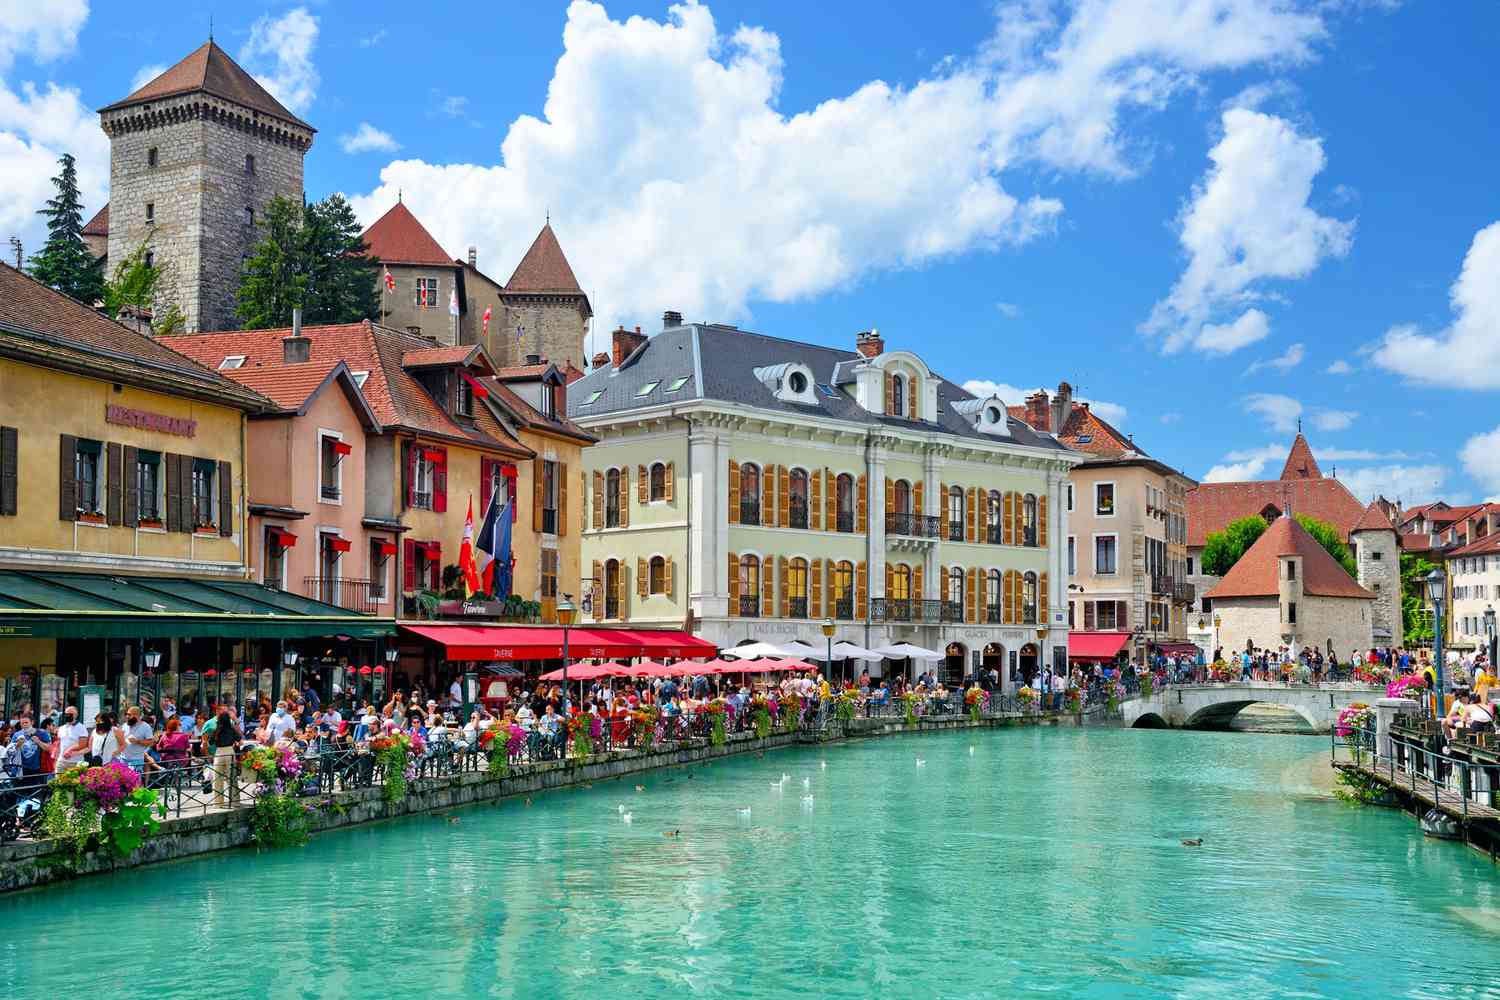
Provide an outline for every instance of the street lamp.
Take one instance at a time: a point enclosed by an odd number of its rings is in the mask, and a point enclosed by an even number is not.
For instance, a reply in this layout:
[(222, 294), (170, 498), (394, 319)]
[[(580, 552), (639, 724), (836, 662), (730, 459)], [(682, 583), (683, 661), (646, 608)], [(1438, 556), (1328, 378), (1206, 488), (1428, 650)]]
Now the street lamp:
[(825, 636), (827, 659), (827, 669), (829, 674), (832, 675), (832, 659), (831, 650), (832, 640), (836, 627), (833, 620), (831, 618), (825, 619), (820, 628)]
[[(154, 672), (159, 665), (162, 655), (159, 650), (146, 650), (143, 657), (145, 666), (148, 672)], [(1487, 620), (1493, 634), (1493, 611), (1491, 611)]]
[(563, 630), (562, 663), (562, 685), (563, 695), (561, 713), (566, 721), (567, 715), (568, 691), (567, 671), (569, 656), (569, 631), (575, 622), (578, 610), (571, 600), (571, 595), (564, 593), (556, 608), (557, 619)]
[(1483, 614), (1485, 633), (1487, 637), (1487, 665), (1489, 672), (1494, 673), (1497, 648), (1497, 638), (1496, 613), (1492, 605), (1489, 605)]
[(1440, 568), (1436, 568), (1426, 575), (1425, 580), (1428, 596), (1434, 608), (1434, 639), (1435, 665), (1436, 709), (1433, 718), (1440, 718), (1444, 713), (1444, 696), (1445, 686), (1444, 677), (1442, 612), (1445, 595), (1445, 572)]

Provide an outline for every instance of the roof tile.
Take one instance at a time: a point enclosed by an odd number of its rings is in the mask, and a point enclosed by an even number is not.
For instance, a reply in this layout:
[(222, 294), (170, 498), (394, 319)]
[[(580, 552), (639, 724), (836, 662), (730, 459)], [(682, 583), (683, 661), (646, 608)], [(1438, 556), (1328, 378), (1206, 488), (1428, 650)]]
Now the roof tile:
[(1305, 595), (1317, 596), (1374, 599), (1374, 595), (1356, 582), (1344, 569), (1293, 517), (1286, 516), (1277, 519), (1241, 557), (1219, 583), (1203, 596), (1214, 601), (1228, 598), (1277, 596), (1279, 592), (1280, 556), (1300, 556), (1302, 561), (1302, 590)]
[(109, 111), (137, 104), (200, 91), (241, 105), (251, 110), (266, 114), (313, 131), (312, 127), (289, 111), (221, 48), (210, 39), (179, 62), (142, 86), (125, 98), (99, 110)]
[(420, 222), (400, 200), (396, 204), (370, 226), (363, 234), (369, 255), (385, 263), (414, 264), (455, 268), (455, 263)]
[(506, 286), (507, 293), (584, 295), (549, 223), (545, 225), (521, 260)]

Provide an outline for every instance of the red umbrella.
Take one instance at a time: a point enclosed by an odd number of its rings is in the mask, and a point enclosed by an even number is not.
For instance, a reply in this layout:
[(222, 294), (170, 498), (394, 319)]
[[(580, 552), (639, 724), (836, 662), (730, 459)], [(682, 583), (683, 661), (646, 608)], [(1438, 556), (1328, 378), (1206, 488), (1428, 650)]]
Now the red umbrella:
[(373, 672), (371, 667), (368, 664), (359, 668), (358, 672), (362, 675), (369, 675)]

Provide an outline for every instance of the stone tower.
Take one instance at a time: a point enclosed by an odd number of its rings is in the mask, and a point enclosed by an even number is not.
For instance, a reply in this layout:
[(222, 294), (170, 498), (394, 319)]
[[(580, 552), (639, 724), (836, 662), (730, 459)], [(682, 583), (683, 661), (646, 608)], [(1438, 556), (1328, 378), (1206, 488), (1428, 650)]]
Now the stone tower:
[(242, 267), (259, 235), (258, 223), (268, 202), (277, 195), (300, 202), (303, 197), (303, 159), (316, 131), (285, 108), (211, 40), (121, 101), (100, 109), (101, 126), (111, 141), (108, 258), (112, 266), (145, 242), (155, 264), (164, 268), (155, 306), (158, 313), (175, 304), (182, 310), (188, 332), (237, 328), (235, 305)]
[(1376, 599), (1371, 609), (1373, 641), (1376, 646), (1392, 646), (1401, 644), (1403, 632), (1401, 612), (1400, 553), (1398, 534), (1386, 511), (1389, 505), (1380, 497), (1368, 507), (1350, 531), (1350, 539), (1354, 546), (1359, 585), (1375, 594)]
[(549, 221), (540, 232), (505, 286), (503, 295), (505, 323), (502, 328), (506, 345), (500, 364), (523, 364), (527, 355), (538, 355), (560, 366), (570, 361), (581, 367), (585, 359), (584, 344), (592, 309), (563, 252)]

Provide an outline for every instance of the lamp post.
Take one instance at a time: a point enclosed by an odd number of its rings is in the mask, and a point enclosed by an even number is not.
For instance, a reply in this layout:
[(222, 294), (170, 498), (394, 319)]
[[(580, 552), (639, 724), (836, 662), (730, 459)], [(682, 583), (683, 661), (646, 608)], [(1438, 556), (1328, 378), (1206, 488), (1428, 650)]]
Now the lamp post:
[(1443, 603), (1445, 596), (1445, 572), (1440, 568), (1435, 568), (1425, 578), (1428, 597), (1434, 608), (1434, 635), (1436, 706), (1433, 719), (1439, 718), (1445, 713), (1444, 695), (1445, 691), (1443, 649)]
[(557, 619), (563, 630), (562, 661), (562, 678), (563, 702), (560, 708), (566, 724), (568, 697), (569, 693), (568, 688), (567, 672), (569, 657), (569, 631), (576, 619), (577, 607), (572, 603), (571, 595), (564, 593), (556, 608)]
[(830, 618), (825, 620), (820, 627), (825, 637), (828, 673), (832, 675), (832, 657), (831, 653), (832, 639), (835, 632), (835, 622)]
[(1496, 614), (1495, 609), (1490, 604), (1483, 614), (1485, 632), (1487, 639), (1487, 646), (1486, 650), (1488, 671), (1493, 674), (1495, 670), (1495, 663), (1497, 651), (1497, 637)]

